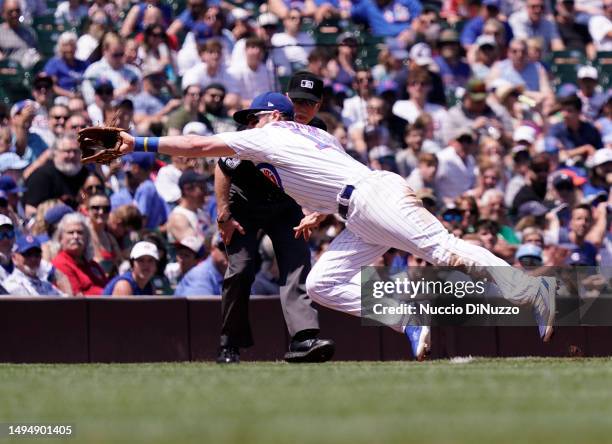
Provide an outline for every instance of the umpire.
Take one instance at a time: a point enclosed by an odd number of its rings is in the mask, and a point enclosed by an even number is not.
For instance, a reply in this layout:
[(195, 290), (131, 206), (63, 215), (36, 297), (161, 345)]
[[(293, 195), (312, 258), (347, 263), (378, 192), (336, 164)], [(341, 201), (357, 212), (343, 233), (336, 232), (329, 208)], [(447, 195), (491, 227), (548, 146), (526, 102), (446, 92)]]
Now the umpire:
[[(218, 363), (239, 363), (239, 349), (253, 346), (248, 310), (250, 290), (259, 265), (258, 250), (260, 229), (271, 238), (279, 268), (280, 298), (284, 316), (291, 338), (290, 347), (284, 358), (287, 362), (325, 362), (331, 358), (335, 349), (333, 341), (316, 338), (319, 332), (318, 315), (305, 291), (305, 282), (311, 266), (311, 258), (308, 246), (303, 238), (296, 239), (294, 229), (304, 216), (300, 206), (282, 191), (279, 178), (274, 167), (267, 164), (256, 165), (251, 162), (232, 158), (220, 158), (215, 171), (215, 192), (217, 200), (217, 222), (226, 247), (229, 263), (224, 279), (222, 295), (222, 327)], [(295, 120), (301, 123), (310, 123), (320, 106), (323, 84), (322, 80), (308, 72), (302, 71), (295, 74), (290, 81), (288, 95), (294, 101)], [(233, 114), (238, 123), (248, 127), (253, 124), (252, 115), (258, 112), (276, 110), (293, 117), (294, 111), (278, 93), (270, 93), (255, 99), (250, 108)]]

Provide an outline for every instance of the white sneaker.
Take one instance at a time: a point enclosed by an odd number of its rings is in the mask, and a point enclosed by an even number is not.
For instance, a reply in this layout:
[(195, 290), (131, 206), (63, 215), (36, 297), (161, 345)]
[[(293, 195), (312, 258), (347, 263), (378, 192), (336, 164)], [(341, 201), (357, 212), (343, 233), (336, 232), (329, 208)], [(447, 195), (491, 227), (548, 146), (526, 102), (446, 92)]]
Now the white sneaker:
[(406, 326), (405, 333), (410, 342), (413, 354), (418, 361), (423, 361), (430, 349), (431, 343), (430, 326)]
[(557, 290), (557, 282), (556, 278), (548, 277), (542, 277), (539, 289), (535, 299), (533, 307), (534, 315), (538, 324), (539, 334), (544, 342), (548, 342), (552, 336), (553, 330), (553, 325), (556, 312), (556, 302), (555, 298)]

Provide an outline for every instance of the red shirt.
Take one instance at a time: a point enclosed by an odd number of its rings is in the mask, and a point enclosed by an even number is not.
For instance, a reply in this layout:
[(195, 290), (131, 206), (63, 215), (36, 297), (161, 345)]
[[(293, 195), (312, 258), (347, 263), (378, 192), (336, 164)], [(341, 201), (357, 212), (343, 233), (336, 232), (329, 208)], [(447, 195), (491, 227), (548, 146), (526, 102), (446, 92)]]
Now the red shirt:
[(52, 261), (53, 265), (59, 270), (66, 275), (70, 282), (74, 294), (93, 295), (101, 295), (103, 289), (107, 282), (104, 271), (98, 263), (92, 260), (85, 265), (77, 264), (73, 257), (64, 251), (61, 251)]

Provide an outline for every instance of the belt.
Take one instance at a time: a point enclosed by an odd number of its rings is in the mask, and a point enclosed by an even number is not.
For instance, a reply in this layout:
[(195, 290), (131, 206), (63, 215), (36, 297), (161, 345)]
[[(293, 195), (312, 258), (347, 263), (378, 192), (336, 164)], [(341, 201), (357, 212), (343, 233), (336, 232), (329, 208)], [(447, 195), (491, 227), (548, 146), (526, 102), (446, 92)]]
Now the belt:
[(338, 205), (338, 212), (340, 216), (344, 219), (348, 218), (347, 217), (349, 207), (349, 203), (351, 196), (355, 189), (354, 185), (345, 185), (340, 193), (337, 197)]

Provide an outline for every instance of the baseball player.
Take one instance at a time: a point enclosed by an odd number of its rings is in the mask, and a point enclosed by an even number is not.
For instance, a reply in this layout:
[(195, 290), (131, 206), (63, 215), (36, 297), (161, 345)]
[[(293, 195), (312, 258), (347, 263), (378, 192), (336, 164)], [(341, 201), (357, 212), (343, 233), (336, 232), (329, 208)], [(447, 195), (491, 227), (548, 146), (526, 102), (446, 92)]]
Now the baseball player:
[[(217, 221), (228, 255), (228, 266), (223, 283), (221, 338), (217, 363), (234, 363), (239, 361), (239, 348), (250, 347), (253, 343), (248, 313), (249, 298), (252, 284), (255, 278), (256, 261), (260, 230), (270, 236), (279, 267), (280, 298), (284, 316), (291, 339), (289, 349), (284, 358), (289, 362), (322, 362), (330, 359), (334, 351), (333, 341), (316, 338), (319, 332), (318, 313), (311, 305), (311, 299), (306, 295), (305, 282), (311, 267), (310, 251), (306, 242), (294, 236), (293, 227), (298, 224), (303, 216), (300, 206), (278, 187), (275, 168), (267, 163), (259, 164), (234, 158), (220, 158), (215, 171), (215, 193), (217, 198), (218, 216)], [(295, 118), (304, 123), (309, 123), (318, 109), (324, 83), (311, 73), (297, 72), (290, 81), (288, 94), (300, 96), (294, 99), (301, 102), (296, 107)], [(234, 120), (247, 127), (254, 123), (249, 115), (267, 108), (269, 102), (282, 113), (287, 102), (280, 93), (272, 93), (252, 102), (250, 109), (234, 113)]]
[[(404, 250), (435, 265), (446, 266), (461, 266), (470, 269), (485, 267), (505, 298), (519, 305), (532, 304), (542, 339), (546, 342), (552, 335), (555, 312), (556, 278), (532, 277), (510, 266), (487, 250), (471, 244), (450, 234), (436, 218), (425, 209), (401, 176), (387, 171), (374, 171), (347, 155), (336, 138), (321, 130), (288, 120), (289, 116), (271, 107), (248, 116), (254, 128), (243, 131), (224, 133), (208, 137), (197, 136), (147, 137), (136, 138), (125, 132), (120, 133), (122, 142), (118, 152), (125, 154), (134, 151), (155, 151), (172, 156), (201, 157), (235, 156), (241, 159), (270, 163), (277, 171), (280, 187), (301, 206), (315, 212), (305, 217), (295, 229), (296, 235), (301, 235), (317, 225), (320, 214), (339, 213), (346, 221), (346, 229), (335, 238), (308, 275), (306, 284), (308, 295), (322, 305), (357, 316), (361, 315), (360, 268), (369, 264), (391, 247)], [(404, 332), (406, 326), (394, 325), (395, 330)]]

